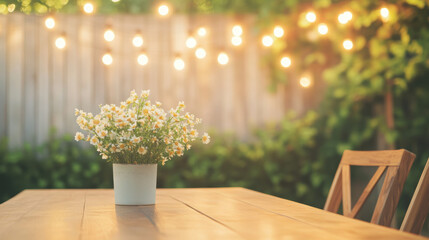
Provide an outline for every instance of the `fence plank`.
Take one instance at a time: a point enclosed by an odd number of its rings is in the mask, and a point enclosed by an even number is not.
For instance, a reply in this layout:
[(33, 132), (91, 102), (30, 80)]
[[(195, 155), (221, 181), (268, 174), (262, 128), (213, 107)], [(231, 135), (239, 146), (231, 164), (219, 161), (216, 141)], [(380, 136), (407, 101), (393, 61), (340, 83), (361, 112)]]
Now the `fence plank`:
[(0, 15), (0, 114), (0, 138), (7, 136), (7, 116), (6, 112), (7, 106), (7, 74), (6, 57), (7, 53), (6, 50), (7, 22), (7, 17), (3, 15)]
[(12, 148), (18, 146), (23, 143), (23, 88), (24, 55), (24, 21), (25, 23), (24, 15), (18, 14), (10, 14), (7, 31), (8, 40), (7, 38), (7, 50), (8, 48), (7, 57), (7, 90), (8, 92), (7, 105), (8, 125), (7, 132), (9, 139), (9, 143)]

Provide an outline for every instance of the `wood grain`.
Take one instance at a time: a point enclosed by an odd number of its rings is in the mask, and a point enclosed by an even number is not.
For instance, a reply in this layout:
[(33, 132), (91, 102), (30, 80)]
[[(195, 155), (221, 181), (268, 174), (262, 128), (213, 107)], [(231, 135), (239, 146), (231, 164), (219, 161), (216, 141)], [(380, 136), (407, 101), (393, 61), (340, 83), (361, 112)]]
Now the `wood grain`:
[(402, 224), (400, 230), (403, 231), (419, 234), (422, 229), (428, 214), (429, 214), (429, 158), (424, 168), (418, 184), (417, 186), (409, 207), (405, 216)]
[(360, 221), (283, 199), (241, 188), (213, 188), (209, 189), (157, 189), (157, 204), (149, 206), (115, 206), (113, 190), (26, 190), (10, 200), (0, 205), (0, 239), (148, 239), (371, 239), (425, 239), (418, 236)]

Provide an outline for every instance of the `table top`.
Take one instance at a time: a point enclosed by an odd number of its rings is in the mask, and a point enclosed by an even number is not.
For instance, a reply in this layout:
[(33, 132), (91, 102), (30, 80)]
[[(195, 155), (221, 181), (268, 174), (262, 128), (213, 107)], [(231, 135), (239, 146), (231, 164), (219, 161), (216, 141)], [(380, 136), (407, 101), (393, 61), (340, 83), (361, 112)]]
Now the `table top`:
[(114, 194), (112, 189), (86, 190), (25, 190), (10, 200), (0, 205), (0, 239), (149, 239), (308, 239), (390, 239), (428, 239), (419, 236), (349, 218), (305, 205), (242, 188), (210, 188), (190, 189), (157, 189), (156, 205), (146, 206), (115, 206), (114, 201)]

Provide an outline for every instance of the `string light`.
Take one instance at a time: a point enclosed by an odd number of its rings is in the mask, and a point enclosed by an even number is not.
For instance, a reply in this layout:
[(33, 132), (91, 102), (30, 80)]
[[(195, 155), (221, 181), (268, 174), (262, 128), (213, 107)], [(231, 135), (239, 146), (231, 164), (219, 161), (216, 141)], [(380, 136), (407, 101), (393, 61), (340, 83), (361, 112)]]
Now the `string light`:
[(343, 45), (344, 49), (349, 50), (351, 50), (353, 47), (353, 42), (351, 40), (347, 39), (343, 41)]
[(142, 53), (138, 55), (137, 60), (138, 64), (142, 66), (147, 65), (148, 61), (149, 61), (148, 56), (144, 53)]
[(276, 26), (273, 31), (274, 36), (278, 38), (280, 38), (284, 36), (284, 29), (280, 26)]
[(231, 39), (231, 43), (235, 46), (240, 46), (242, 43), (242, 38), (239, 36), (233, 36)]
[(119, 0), (112, 0), (112, 2), (116, 2), (114, 3), (121, 1)]
[(305, 76), (304, 76), (302, 77), (301, 77), (299, 82), (302, 87), (307, 88), (311, 85), (311, 79), (309, 77)]
[(263, 36), (262, 40), (262, 44), (266, 47), (268, 47), (272, 46), (274, 41), (272, 37), (267, 35)]
[(140, 33), (139, 35), (138, 33), (133, 37), (132, 44), (136, 47), (141, 47), (143, 45), (144, 41)]
[(195, 52), (195, 56), (199, 59), (202, 59), (206, 57), (206, 53), (205, 49), (200, 47), (201, 48), (197, 48)]
[(243, 34), (243, 30), (241, 26), (240, 25), (237, 25), (233, 26), (232, 30), (232, 34), (235, 36), (241, 36)]
[(112, 64), (113, 62), (113, 58), (111, 54), (109, 53), (105, 53), (102, 58), (103, 65), (104, 64), (108, 66)]
[(200, 27), (197, 32), (198, 35), (202, 37), (206, 36), (207, 35), (207, 31), (206, 28), (202, 27)]
[(113, 41), (115, 37), (115, 36), (114, 32), (110, 29), (107, 29), (104, 34), (104, 39), (109, 42)]
[(90, 14), (94, 12), (94, 5), (92, 3), (88, 2), (84, 4), (83, 9), (85, 13)]
[(229, 62), (229, 58), (227, 54), (224, 52), (222, 52), (218, 54), (218, 58), (217, 59), (219, 64), (221, 65), (225, 65)]
[(383, 21), (387, 21), (389, 17), (390, 13), (388, 9), (389, 8), (384, 7), (380, 9), (380, 14), (382, 18)]
[(283, 57), (281, 60), (281, 65), (285, 68), (289, 68), (291, 65), (291, 59), (288, 57)]
[(179, 57), (176, 57), (174, 61), (174, 68), (179, 71), (181, 71), (185, 68), (185, 64), (184, 60)]
[(307, 21), (311, 23), (315, 22), (317, 18), (315, 12), (311, 11), (310, 11), (306, 13), (305, 17)]
[(352, 20), (353, 16), (353, 15), (350, 11), (346, 11), (338, 15), (338, 21), (342, 24), (346, 24), (350, 21)]
[(49, 17), (47, 18), (46, 18), (45, 22), (45, 26), (49, 29), (53, 29), (55, 26), (55, 21), (53, 17)]
[(7, 11), (11, 13), (15, 10), (16, 6), (15, 4), (14, 4), (9, 4), (7, 8), (9, 10)]
[(328, 26), (326, 24), (322, 23), (318, 25), (318, 30), (319, 34), (324, 35), (326, 35), (328, 32)]
[(190, 36), (189, 36), (186, 41), (185, 43), (187, 47), (191, 49), (196, 47), (197, 43), (196, 39), (194, 37)]
[(158, 13), (162, 16), (167, 16), (169, 13), (169, 7), (167, 5), (163, 4), (159, 6), (158, 9)]
[(66, 41), (64, 37), (62, 36), (58, 37), (55, 41), (55, 44), (58, 49), (64, 49), (66, 45)]

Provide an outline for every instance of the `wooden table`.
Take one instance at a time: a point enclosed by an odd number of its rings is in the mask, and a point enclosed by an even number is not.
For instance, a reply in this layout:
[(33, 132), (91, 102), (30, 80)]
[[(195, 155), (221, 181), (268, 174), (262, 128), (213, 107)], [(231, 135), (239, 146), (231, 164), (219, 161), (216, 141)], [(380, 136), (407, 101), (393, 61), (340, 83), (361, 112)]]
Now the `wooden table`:
[(286, 239), (377, 239), (428, 239), (414, 235), (352, 219), (294, 202), (242, 188), (214, 188), (210, 189), (157, 189), (157, 204), (150, 206), (115, 206), (113, 190), (25, 190), (10, 200), (0, 205), (0, 239), (149, 239)]

